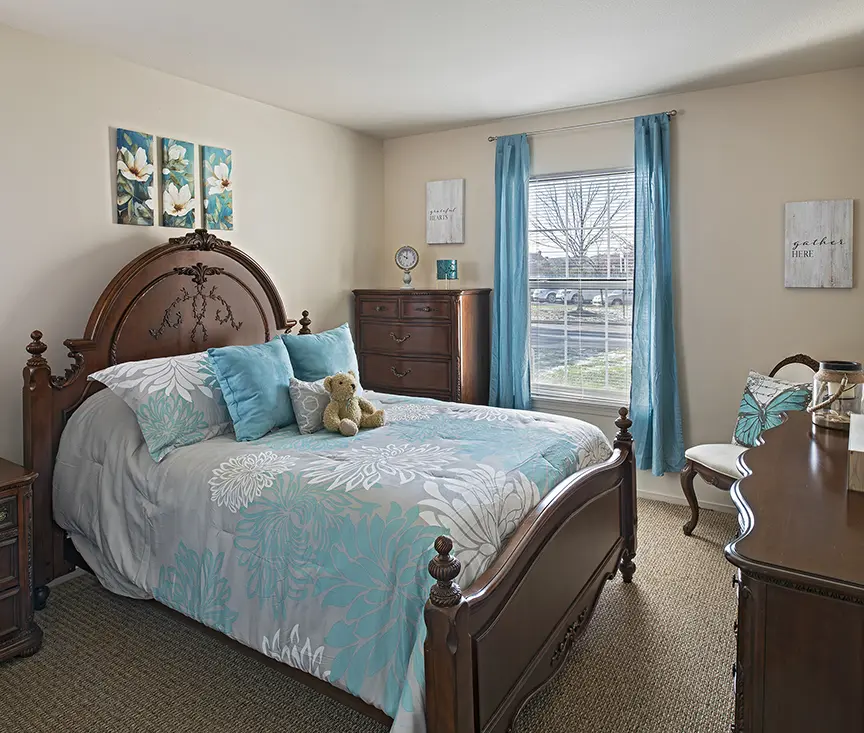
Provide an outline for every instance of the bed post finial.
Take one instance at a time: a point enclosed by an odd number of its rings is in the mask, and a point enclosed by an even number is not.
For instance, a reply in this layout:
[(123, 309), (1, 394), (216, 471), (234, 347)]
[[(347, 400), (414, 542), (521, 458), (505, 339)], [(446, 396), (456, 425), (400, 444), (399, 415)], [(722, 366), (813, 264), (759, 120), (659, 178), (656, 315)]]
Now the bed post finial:
[(308, 326), (311, 324), (311, 319), (309, 319), (309, 314), (308, 310), (302, 311), (302, 316), (299, 322), (301, 327), (299, 333), (299, 334), (303, 335), (312, 333)]
[(633, 423), (628, 417), (629, 410), (625, 407), (621, 407), (618, 412), (620, 417), (614, 423), (619, 430), (615, 437), (616, 443), (620, 441), (632, 443), (633, 438), (629, 430)]
[(431, 560), (428, 566), (430, 575), (437, 581), (432, 587), (430, 593), (430, 600), (433, 606), (445, 608), (457, 605), (462, 600), (462, 593), (460, 587), (454, 581), (461, 570), (461, 562), (454, 556), (450, 554), (453, 546), (452, 541), (449, 537), (441, 535), (435, 540), (434, 547), (438, 555)]
[(31, 342), (27, 345), (26, 350), (31, 356), (27, 362), (27, 367), (36, 368), (44, 367), (48, 365), (47, 360), (42, 356), (47, 349), (47, 345), (41, 340), (43, 335), (40, 330), (34, 330), (31, 334)]

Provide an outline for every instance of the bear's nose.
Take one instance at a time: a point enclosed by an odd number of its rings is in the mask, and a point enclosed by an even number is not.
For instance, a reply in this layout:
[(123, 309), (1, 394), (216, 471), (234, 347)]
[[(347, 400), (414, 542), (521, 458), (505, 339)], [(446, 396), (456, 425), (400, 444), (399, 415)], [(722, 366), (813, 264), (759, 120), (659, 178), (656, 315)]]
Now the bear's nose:
[(353, 385), (352, 383), (351, 387), (352, 391), (356, 390), (356, 385)]

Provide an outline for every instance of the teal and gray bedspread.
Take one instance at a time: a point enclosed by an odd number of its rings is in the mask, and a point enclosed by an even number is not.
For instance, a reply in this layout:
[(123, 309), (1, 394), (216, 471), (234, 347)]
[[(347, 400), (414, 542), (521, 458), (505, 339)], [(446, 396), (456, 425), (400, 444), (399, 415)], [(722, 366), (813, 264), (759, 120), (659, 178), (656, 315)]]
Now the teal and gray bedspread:
[(63, 433), (54, 478), (54, 515), (108, 590), (133, 597), (153, 598), (268, 655), (325, 680), (374, 705), (394, 718), (394, 731), (424, 731), (423, 609), (431, 582), (427, 569), (436, 535), (449, 534), (464, 568), (458, 580), (464, 589), (491, 564), (505, 540), (545, 494), (568, 475), (611, 456), (610, 444), (597, 427), (572, 419), (550, 415), (367, 393), (370, 400), (386, 409), (388, 425), (350, 438), (324, 432), (302, 436), (294, 425), (245, 444), (225, 435), (174, 451), (158, 464), (151, 459), (131, 410), (108, 390), (100, 391), (77, 410)]

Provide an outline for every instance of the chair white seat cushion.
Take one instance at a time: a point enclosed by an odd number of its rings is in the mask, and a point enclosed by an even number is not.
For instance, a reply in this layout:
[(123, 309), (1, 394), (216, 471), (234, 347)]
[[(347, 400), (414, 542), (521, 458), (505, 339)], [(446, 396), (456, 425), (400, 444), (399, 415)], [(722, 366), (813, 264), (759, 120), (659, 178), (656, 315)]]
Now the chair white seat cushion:
[(738, 479), (744, 476), (737, 466), (737, 458), (748, 449), (743, 446), (732, 444), (706, 444), (692, 447), (685, 451), (685, 457), (690, 460), (731, 478)]

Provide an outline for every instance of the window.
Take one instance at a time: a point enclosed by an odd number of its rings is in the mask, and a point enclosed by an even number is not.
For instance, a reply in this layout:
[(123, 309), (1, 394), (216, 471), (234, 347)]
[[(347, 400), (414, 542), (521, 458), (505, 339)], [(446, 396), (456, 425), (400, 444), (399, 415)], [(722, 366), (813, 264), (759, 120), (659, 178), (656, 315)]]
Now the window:
[(531, 320), (532, 395), (619, 403), (629, 395), (630, 381), (634, 243), (634, 175), (631, 169), (533, 177), (529, 183), (529, 277)]

